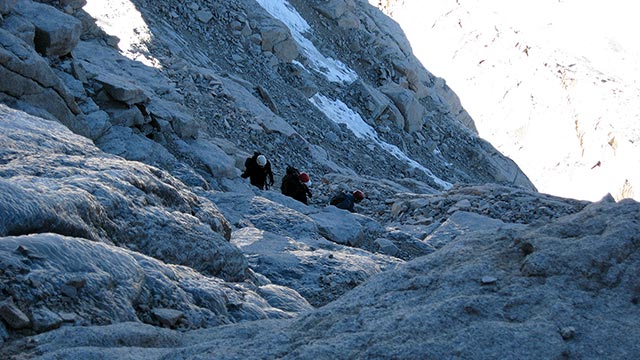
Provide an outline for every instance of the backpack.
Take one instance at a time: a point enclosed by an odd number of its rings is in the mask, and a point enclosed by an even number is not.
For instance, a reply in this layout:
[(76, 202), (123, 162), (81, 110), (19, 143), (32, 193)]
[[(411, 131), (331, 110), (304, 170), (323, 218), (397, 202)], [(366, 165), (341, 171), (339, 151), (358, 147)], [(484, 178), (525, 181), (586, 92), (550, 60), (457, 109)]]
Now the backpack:
[(290, 165), (288, 165), (286, 169), (286, 173), (287, 175), (291, 175), (297, 178), (298, 177), (300, 173), (299, 170), (294, 167)]
[(288, 165), (286, 169), (286, 173), (282, 180), (281, 191), (284, 194), (288, 196), (294, 196), (298, 191), (299, 186), (300, 183), (298, 179), (299, 171), (295, 167)]
[(330, 205), (334, 205), (335, 206), (346, 200), (347, 197), (346, 196), (343, 192), (339, 192), (332, 197), (330, 201)]

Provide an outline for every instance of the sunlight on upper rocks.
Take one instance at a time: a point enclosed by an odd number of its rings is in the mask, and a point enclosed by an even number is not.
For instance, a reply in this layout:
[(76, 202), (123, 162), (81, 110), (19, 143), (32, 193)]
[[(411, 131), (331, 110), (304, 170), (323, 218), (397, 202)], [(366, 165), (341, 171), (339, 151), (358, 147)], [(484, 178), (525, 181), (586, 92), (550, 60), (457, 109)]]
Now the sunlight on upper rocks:
[(147, 46), (153, 36), (142, 15), (131, 1), (127, 0), (113, 0), (109, 1), (99, 0), (87, 0), (86, 5), (82, 8), (96, 20), (96, 24), (109, 35), (116, 36), (119, 40), (118, 47), (124, 56), (132, 60), (138, 61), (148, 66), (156, 68), (161, 68), (160, 61), (151, 55)]
[(326, 77), (329, 81), (349, 84), (357, 80), (358, 75), (346, 65), (339, 60), (324, 56), (315, 46), (310, 40), (306, 38), (303, 34), (311, 31), (311, 27), (308, 24), (287, 1), (281, 0), (256, 0), (262, 7), (273, 16), (283, 22), (290, 30), (294, 38), (306, 56), (311, 67), (316, 71)]

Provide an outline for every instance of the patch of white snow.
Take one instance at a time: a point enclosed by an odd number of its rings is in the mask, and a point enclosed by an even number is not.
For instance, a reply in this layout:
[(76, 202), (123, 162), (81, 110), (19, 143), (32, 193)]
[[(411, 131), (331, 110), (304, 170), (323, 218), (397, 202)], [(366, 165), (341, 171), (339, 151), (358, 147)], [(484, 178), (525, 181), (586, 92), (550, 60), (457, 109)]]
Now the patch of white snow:
[(333, 100), (321, 94), (318, 93), (309, 99), (312, 104), (325, 114), (328, 118), (337, 123), (345, 124), (358, 138), (370, 140), (381, 147), (399, 160), (407, 162), (412, 168), (416, 168), (422, 171), (434, 180), (440, 186), (444, 189), (450, 189), (452, 184), (441, 179), (436, 176), (428, 169), (419, 163), (409, 157), (396, 146), (388, 143), (380, 139), (376, 131), (371, 126), (367, 124), (357, 112), (355, 112), (340, 100)]
[(303, 35), (305, 33), (310, 33), (312, 29), (306, 21), (300, 15), (293, 6), (285, 0), (256, 0), (267, 12), (284, 23), (290, 30), (294, 39), (298, 44), (309, 61), (309, 65), (312, 69), (326, 77), (329, 81), (334, 82), (351, 83), (357, 79), (358, 75), (346, 65), (338, 60), (332, 58), (326, 57), (316, 48), (312, 42)]

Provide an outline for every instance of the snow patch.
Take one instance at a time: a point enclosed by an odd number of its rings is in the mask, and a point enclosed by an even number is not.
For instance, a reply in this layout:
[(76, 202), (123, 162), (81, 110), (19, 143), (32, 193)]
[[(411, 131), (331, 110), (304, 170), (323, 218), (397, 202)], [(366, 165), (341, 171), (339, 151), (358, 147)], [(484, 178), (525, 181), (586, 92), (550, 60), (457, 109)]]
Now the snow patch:
[(257, 0), (258, 3), (270, 14), (284, 23), (290, 30), (294, 39), (298, 44), (309, 61), (309, 65), (312, 69), (326, 77), (330, 82), (340, 82), (349, 84), (353, 82), (358, 78), (357, 74), (343, 63), (338, 60), (332, 58), (326, 57), (314, 46), (312, 42), (303, 35), (305, 33), (310, 33), (312, 29), (309, 25), (300, 15), (293, 6), (289, 4), (286, 0)]
[(428, 169), (419, 163), (409, 157), (396, 146), (388, 143), (380, 139), (376, 131), (362, 119), (360, 115), (349, 108), (346, 104), (339, 100), (333, 100), (321, 94), (318, 93), (309, 99), (312, 104), (325, 114), (328, 118), (337, 123), (345, 124), (358, 138), (365, 139), (369, 139), (381, 147), (399, 160), (407, 162), (412, 168), (416, 168), (422, 171), (434, 180), (440, 186), (444, 189), (450, 189), (452, 184), (441, 179), (436, 176)]

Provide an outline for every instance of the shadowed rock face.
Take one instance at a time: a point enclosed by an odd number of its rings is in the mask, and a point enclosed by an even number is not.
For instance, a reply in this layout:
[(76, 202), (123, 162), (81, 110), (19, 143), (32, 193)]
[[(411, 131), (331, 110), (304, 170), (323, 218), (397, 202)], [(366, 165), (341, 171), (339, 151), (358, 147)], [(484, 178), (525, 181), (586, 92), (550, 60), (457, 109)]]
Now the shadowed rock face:
[(0, 68), (3, 80), (0, 84), (0, 97), (10, 105), (22, 109), (28, 109), (40, 116), (51, 119), (56, 119), (65, 124), (72, 125), (76, 114), (80, 111), (77, 105), (61, 81), (54, 73), (47, 62), (23, 41), (4, 29), (0, 29), (0, 41), (2, 48), (0, 55), (2, 59)]
[[(16, 2), (0, 1), (0, 70), (15, 75), (16, 82), (0, 77), (0, 357), (5, 358), (317, 358), (527, 358), (586, 357), (619, 358), (640, 354), (632, 332), (638, 300), (638, 204), (632, 201), (616, 202), (608, 196), (597, 204), (539, 194), (518, 167), (477, 136), (466, 113), (446, 85), (419, 66), (396, 23), (362, 1), (292, 2), (292, 8), (310, 27), (301, 33), (277, 1), (175, 2), (94, 2), (72, 1), (19, 4), (79, 19), (83, 25), (78, 43), (68, 42), (72, 55), (39, 53), (28, 39), (36, 25), (15, 11)], [(277, 179), (271, 190), (259, 191), (239, 177), (246, 159), (256, 149), (268, 155)], [(289, 163), (310, 174), (313, 183), (309, 206), (279, 193), (280, 179)], [(363, 189), (366, 197), (352, 213), (326, 205), (337, 190)], [(97, 27), (94, 17), (128, 20), (117, 36)]]

